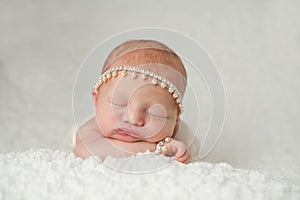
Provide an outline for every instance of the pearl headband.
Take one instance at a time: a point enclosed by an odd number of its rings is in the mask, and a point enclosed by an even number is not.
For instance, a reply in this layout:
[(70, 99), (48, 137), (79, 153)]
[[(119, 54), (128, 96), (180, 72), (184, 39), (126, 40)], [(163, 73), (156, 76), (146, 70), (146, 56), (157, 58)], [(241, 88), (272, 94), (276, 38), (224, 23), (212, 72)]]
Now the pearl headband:
[(118, 71), (121, 71), (121, 74), (124, 78), (129, 72), (133, 79), (138, 78), (138, 74), (142, 74), (140, 78), (143, 80), (146, 80), (147, 76), (151, 77), (152, 79), (151, 83), (154, 85), (159, 85), (170, 93), (178, 106), (179, 110), (179, 114), (181, 114), (183, 110), (182, 101), (182, 96), (177, 88), (169, 80), (162, 76), (148, 70), (140, 68), (127, 66), (122, 66), (120, 67), (115, 67), (108, 70), (103, 73), (99, 78), (94, 88), (97, 89), (104, 83), (108, 81), (110, 79), (118, 76)]

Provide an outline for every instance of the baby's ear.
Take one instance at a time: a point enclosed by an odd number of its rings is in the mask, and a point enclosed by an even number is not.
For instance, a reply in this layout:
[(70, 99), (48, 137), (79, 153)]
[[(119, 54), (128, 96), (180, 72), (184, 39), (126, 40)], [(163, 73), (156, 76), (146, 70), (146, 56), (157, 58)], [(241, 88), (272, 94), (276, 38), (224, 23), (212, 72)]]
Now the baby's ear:
[(92, 93), (94, 105), (96, 105), (96, 104), (98, 97), (99, 93), (97, 89), (95, 88), (93, 88)]
[(181, 119), (178, 117), (177, 116), (175, 128), (174, 129), (172, 137), (175, 138), (175, 137), (179, 131), (180, 129), (181, 123)]

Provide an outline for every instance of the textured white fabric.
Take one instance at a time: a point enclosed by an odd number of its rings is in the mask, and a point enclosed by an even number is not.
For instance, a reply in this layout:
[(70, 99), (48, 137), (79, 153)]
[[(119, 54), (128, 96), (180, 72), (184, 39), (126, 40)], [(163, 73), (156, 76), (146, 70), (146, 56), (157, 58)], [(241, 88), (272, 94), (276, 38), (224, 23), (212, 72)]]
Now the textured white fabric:
[(225, 163), (214, 164), (201, 162), (197, 162), (186, 165), (172, 160), (171, 158), (160, 156), (147, 152), (138, 154), (134, 156), (125, 158), (107, 158), (103, 163), (129, 169), (138, 168), (142, 168), (145, 166), (154, 166), (160, 163), (169, 163), (168, 167), (149, 173), (135, 174), (118, 171), (105, 166), (98, 159), (90, 158), (85, 160), (75, 157), (73, 153), (68, 153), (60, 151), (55, 151), (47, 149), (37, 149), (14, 153), (0, 154), (0, 199), (74, 199), (152, 199), (205, 199), (232, 200), (236, 199), (240, 200), (247, 199), (270, 199), (274, 200), (279, 199), (299, 199), (300, 196), (299, 187), (282, 177), (274, 177), (261, 172), (249, 170), (236, 169)]

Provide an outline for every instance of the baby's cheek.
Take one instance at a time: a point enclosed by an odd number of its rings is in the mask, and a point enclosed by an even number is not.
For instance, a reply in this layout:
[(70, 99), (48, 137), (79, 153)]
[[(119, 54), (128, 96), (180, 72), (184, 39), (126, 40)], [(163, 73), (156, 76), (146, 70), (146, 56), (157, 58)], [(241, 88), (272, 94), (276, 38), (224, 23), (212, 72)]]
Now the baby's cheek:
[(104, 117), (104, 115), (99, 116), (97, 117), (99, 128), (102, 133), (104, 136), (108, 136), (108, 135), (110, 131), (108, 130), (112, 128), (110, 128), (112, 123), (111, 121), (108, 117)]
[(160, 133), (159, 133), (151, 137), (147, 138), (147, 140), (145, 141), (150, 142), (157, 142), (164, 139), (165, 138), (169, 136), (169, 137), (171, 136), (162, 132)]
[(146, 126), (148, 126), (150, 132), (148, 132), (148, 136), (150, 137), (154, 137), (153, 136), (161, 134), (162, 130), (165, 129), (165, 121), (167, 121), (163, 119), (159, 120), (155, 119), (157, 120), (150, 120), (147, 124)]
[(167, 121), (164, 121), (166, 122), (162, 124), (160, 123), (154, 123), (154, 121), (152, 125), (153, 127), (150, 134), (149, 141), (150, 142), (156, 142), (165, 138), (166, 137), (172, 137), (174, 131), (174, 127), (173, 123), (171, 123)]

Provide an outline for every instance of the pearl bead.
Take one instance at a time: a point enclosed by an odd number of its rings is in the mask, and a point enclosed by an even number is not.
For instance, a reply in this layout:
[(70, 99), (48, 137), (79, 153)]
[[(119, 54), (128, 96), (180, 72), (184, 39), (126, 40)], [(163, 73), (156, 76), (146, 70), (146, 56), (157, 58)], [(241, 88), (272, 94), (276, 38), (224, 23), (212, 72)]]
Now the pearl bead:
[(132, 72), (132, 74), (131, 74), (133, 78), (136, 78), (137, 77), (137, 73), (136, 72)]
[(178, 97), (178, 93), (174, 93), (173, 96), (174, 100), (175, 99)]
[(107, 79), (110, 79), (111, 77), (111, 73), (107, 73), (109, 74), (106, 74)]
[(166, 137), (165, 140), (165, 142), (169, 143), (171, 140), (171, 138), (170, 137)]
[(162, 88), (165, 88), (166, 86), (167, 85), (163, 82), (160, 84)]
[(113, 77), (115, 77), (119, 74), (118, 73), (117, 71), (113, 71), (112, 74)]
[(153, 78), (152, 80), (152, 84), (156, 85), (158, 83), (157, 80), (158, 79)]
[(146, 74), (142, 74), (141, 77), (144, 81), (146, 78)]

